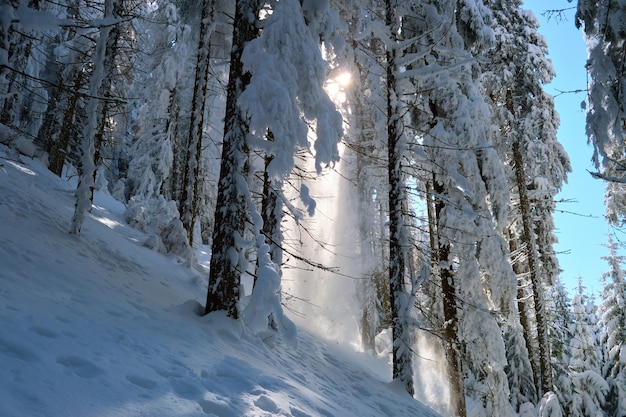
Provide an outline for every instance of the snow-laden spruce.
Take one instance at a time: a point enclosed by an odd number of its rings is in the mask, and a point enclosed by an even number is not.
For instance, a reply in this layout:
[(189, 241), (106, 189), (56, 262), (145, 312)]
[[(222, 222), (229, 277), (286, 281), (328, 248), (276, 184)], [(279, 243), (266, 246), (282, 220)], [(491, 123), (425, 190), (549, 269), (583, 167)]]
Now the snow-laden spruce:
[[(294, 165), (294, 156), (298, 148), (310, 148), (307, 121), (316, 121), (314, 134), (315, 166), (319, 174), (323, 165), (338, 161), (338, 142), (342, 135), (342, 119), (323, 87), (326, 79), (326, 63), (322, 58), (319, 45), (305, 22), (300, 2), (296, 0), (283, 0), (276, 3), (270, 15), (260, 23), (262, 30), (261, 35), (247, 44), (242, 55), (245, 70), (251, 73), (250, 84), (240, 96), (238, 102), (248, 118), (251, 136), (248, 140), (250, 145), (273, 157), (267, 169), (270, 176), (283, 178), (290, 173)], [(274, 137), (272, 141), (265, 140), (266, 131), (271, 131)]]
[[(285, 326), (275, 323), (283, 315), (276, 312), (280, 307), (280, 282), (272, 271), (280, 271), (282, 234), (282, 183), (294, 168), (294, 156), (297, 150), (310, 148), (307, 122), (316, 121), (314, 147), (316, 171), (320, 172), (323, 164), (332, 164), (338, 160), (338, 143), (343, 133), (341, 116), (323, 88), (327, 69), (314, 33), (307, 25), (302, 7), (297, 0), (285, 0), (271, 4), (271, 12), (260, 16), (262, 2), (240, 1), (236, 6), (220, 179), (218, 188), (211, 268), (206, 312), (226, 309), (232, 317), (237, 317), (241, 274), (248, 269), (245, 252), (250, 244), (245, 240), (246, 218), (250, 220), (255, 238), (251, 244), (259, 251), (265, 241), (273, 247), (268, 251), (276, 258), (272, 260), (265, 250), (257, 258), (255, 285), (263, 296), (252, 296), (247, 308), (255, 312), (253, 328), (259, 333), (258, 317), (264, 318), (267, 328), (273, 331)], [(255, 167), (248, 165), (248, 150), (258, 151), (264, 159), (264, 193), (260, 217), (251, 198), (252, 183), (247, 171)], [(305, 9), (317, 17), (321, 10)], [(304, 194), (304, 201), (312, 208), (310, 199)], [(269, 301), (269, 294), (273, 295), (275, 301)]]
[(571, 308), (574, 319), (571, 332), (572, 338), (570, 342), (571, 354), (569, 365), (573, 387), (573, 394), (571, 398), (571, 403), (565, 405), (567, 410), (567, 415), (573, 417), (593, 416), (602, 415), (607, 395), (609, 390), (609, 386), (601, 374), (601, 356), (600, 341), (596, 332), (598, 319), (595, 313), (595, 306), (587, 305), (586, 298), (582, 294), (582, 288), (579, 293), (573, 299)]

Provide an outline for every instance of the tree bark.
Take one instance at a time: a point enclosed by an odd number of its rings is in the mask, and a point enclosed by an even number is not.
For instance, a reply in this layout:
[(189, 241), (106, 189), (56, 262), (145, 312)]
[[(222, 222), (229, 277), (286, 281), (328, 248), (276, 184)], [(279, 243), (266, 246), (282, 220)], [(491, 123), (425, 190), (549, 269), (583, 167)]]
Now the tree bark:
[(247, 201), (243, 187), (247, 187), (246, 165), (248, 124), (245, 115), (236, 103), (250, 81), (250, 74), (244, 71), (241, 57), (246, 44), (257, 36), (256, 22), (261, 2), (257, 0), (237, 0), (236, 5), (233, 34), (233, 41), (227, 96), (226, 111), (220, 175), (216, 205), (212, 247), (212, 255), (205, 313), (223, 310), (232, 318), (239, 318), (238, 306), (241, 275), (244, 271), (244, 256), (242, 244), (247, 216)]
[[(404, 282), (406, 270), (406, 251), (404, 233), (403, 204), (405, 196), (401, 165), (401, 130), (399, 126), (399, 110), (397, 106), (395, 70), (396, 72), (396, 52), (395, 45), (391, 44), (386, 50), (387, 65), (386, 69), (387, 83), (387, 110), (388, 168), (389, 192), (389, 281), (393, 341), (393, 380), (398, 379), (402, 382), (406, 390), (412, 397), (415, 393), (414, 388), (412, 368), (412, 350), (409, 339), (410, 333), (405, 315), (408, 301)], [(386, 24), (391, 33), (395, 35), (395, 9), (391, 0), (386, 1)]]
[(189, 244), (193, 246), (193, 236), (195, 221), (198, 211), (199, 178), (201, 170), (202, 138), (208, 78), (210, 65), (210, 39), (213, 23), (215, 19), (214, 4), (213, 0), (203, 0), (200, 25), (200, 32), (192, 102), (190, 113), (190, 124), (184, 164), (185, 168), (183, 174), (179, 207), (180, 217), (188, 236)]
[[(535, 347), (533, 340), (534, 339), (529, 317), (529, 307), (526, 300), (527, 296), (526, 292), (524, 291), (525, 283), (519, 284), (520, 275), (524, 275), (525, 269), (520, 263), (514, 263), (512, 266), (515, 273), (518, 278), (517, 293), (517, 303), (520, 322), (523, 332), (523, 336), (528, 353), (533, 375), (532, 378), (534, 382), (535, 388), (539, 385), (540, 365), (539, 365)], [(509, 243), (510, 253), (514, 253), (518, 250), (516, 238), (511, 231), (509, 238)]]
[(281, 230), (282, 212), (282, 203), (276, 190), (282, 189), (281, 183), (274, 179), (270, 178), (267, 168), (274, 157), (268, 156), (265, 159), (265, 166), (263, 186), (262, 206), (262, 210), (261, 214), (263, 222), (262, 232), (270, 248), (269, 254), (272, 261), (279, 267), (282, 265), (282, 234)]
[[(89, 91), (91, 96), (87, 105), (87, 122), (85, 127), (82, 146), (83, 150), (78, 186), (76, 192), (76, 205), (70, 228), (70, 233), (79, 235), (87, 212), (91, 209), (94, 184), (94, 177), (96, 168), (94, 159), (95, 151), (95, 135), (97, 127), (97, 112), (99, 104), (98, 98), (101, 94), (103, 80), (109, 76), (106, 65), (107, 59), (107, 47), (110, 43), (110, 38), (113, 26), (105, 26), (100, 29), (100, 35), (96, 44), (96, 49), (93, 60), (94, 68), (90, 81)], [(114, 12), (118, 0), (106, 0), (104, 6), (104, 17), (109, 19), (115, 17)]]
[(63, 113), (63, 118), (59, 135), (56, 141), (51, 144), (51, 148), (49, 152), (49, 160), (50, 162), (49, 169), (58, 176), (62, 176), (62, 171), (68, 151), (73, 123), (80, 94), (79, 90), (83, 80), (83, 71), (76, 71), (74, 83), (74, 92), (67, 99), (68, 106)]
[(436, 200), (435, 205), (435, 212), (437, 240), (437, 257), (439, 262), (438, 269), (440, 275), (443, 300), (444, 328), (443, 327), (444, 346), (447, 362), (447, 375), (450, 386), (450, 395), (451, 403), (457, 417), (466, 417), (467, 413), (464, 377), (462, 369), (460, 349), (458, 338), (458, 312), (455, 276), (450, 259), (450, 244), (440, 237), (441, 229), (440, 223), (441, 213), (445, 205), (444, 201), (440, 197), (444, 192), (444, 187), (434, 177), (433, 186)]
[(525, 245), (527, 253), (529, 275), (531, 280), (532, 292), (535, 309), (539, 355), (540, 374), (538, 389), (540, 397), (553, 389), (551, 357), (549, 343), (547, 321), (543, 291), (543, 286), (539, 272), (539, 265), (536, 246), (533, 237), (531, 207), (527, 192), (523, 160), (519, 142), (515, 141), (512, 145), (513, 159), (520, 202), (520, 208), (522, 216), (522, 231), (521, 240)]

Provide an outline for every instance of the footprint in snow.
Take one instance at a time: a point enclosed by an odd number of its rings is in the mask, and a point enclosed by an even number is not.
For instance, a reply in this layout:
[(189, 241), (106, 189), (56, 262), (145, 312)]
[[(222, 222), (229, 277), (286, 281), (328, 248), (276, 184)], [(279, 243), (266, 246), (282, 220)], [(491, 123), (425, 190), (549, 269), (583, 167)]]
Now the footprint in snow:
[(146, 389), (151, 390), (157, 387), (159, 385), (156, 381), (136, 375), (134, 375), (128, 374), (130, 375), (126, 375), (126, 379), (131, 383), (139, 387)]
[(39, 356), (34, 352), (30, 349), (26, 347), (7, 339), (0, 338), (0, 354), (3, 354), (15, 359), (21, 360), (27, 362), (35, 362), (39, 361)]
[(29, 330), (40, 336), (52, 339), (55, 338), (60, 337), (58, 333), (50, 329), (44, 327), (38, 326), (30, 326)]
[(194, 381), (189, 381), (183, 378), (173, 378), (169, 380), (173, 389), (173, 390), (179, 397), (191, 400), (200, 397), (202, 393)]
[(264, 395), (261, 395), (260, 397), (255, 400), (254, 401), (254, 405), (263, 411), (275, 414), (279, 411), (279, 408), (274, 401), (270, 398)]
[(238, 415), (232, 409), (228, 403), (222, 403), (215, 401), (204, 399), (197, 402), (205, 414), (212, 415), (222, 417), (237, 417)]
[(92, 362), (83, 358), (76, 356), (71, 355), (69, 356), (61, 356), (57, 358), (56, 362), (66, 367), (68, 371), (82, 378), (92, 378), (104, 373), (104, 370), (99, 367)]

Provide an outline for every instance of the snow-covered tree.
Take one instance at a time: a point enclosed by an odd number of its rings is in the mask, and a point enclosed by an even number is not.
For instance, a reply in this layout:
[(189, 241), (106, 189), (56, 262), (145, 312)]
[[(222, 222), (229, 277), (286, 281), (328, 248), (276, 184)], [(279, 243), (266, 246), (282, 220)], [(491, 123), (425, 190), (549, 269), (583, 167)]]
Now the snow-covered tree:
[(39, 114), (45, 107), (47, 97), (39, 74), (43, 72), (41, 67), (44, 61), (41, 38), (44, 32), (46, 37), (54, 34), (54, 21), (50, 26), (42, 25), (38, 27), (33, 18), (39, 14), (40, 19), (45, 17), (55, 17), (40, 9), (40, 2), (36, 1), (23, 2), (19, 6), (7, 0), (1, 7), (3, 16), (0, 26), (3, 33), (0, 37), (0, 58), (1, 67), (0, 74), (0, 122), (30, 136), (36, 133), (40, 122)]
[[(323, 88), (326, 69), (316, 37), (321, 31), (318, 25), (327, 7), (306, 3), (302, 5), (296, 0), (285, 0), (271, 3), (266, 13), (260, 14), (264, 1), (238, 1), (236, 5), (220, 177), (216, 207), (213, 247), (206, 311), (226, 310), (231, 317), (238, 317), (239, 286), (242, 274), (247, 268), (245, 250), (249, 244), (245, 240), (245, 221), (249, 219), (253, 229), (255, 240), (252, 244), (257, 250), (257, 275), (251, 299), (245, 311), (246, 321), (252, 320), (254, 331), (262, 332), (284, 326), (280, 304), (280, 265), (270, 258), (269, 243), (280, 245), (280, 222), (273, 222), (263, 236), (263, 219), (252, 201), (248, 173), (255, 168), (248, 164), (248, 150), (254, 150), (267, 157), (265, 169), (270, 180), (265, 182), (276, 192), (281, 192), (281, 184), (294, 167), (294, 155), (299, 148), (309, 149), (307, 121), (316, 121), (314, 145), (316, 171), (321, 172), (322, 165), (338, 161), (337, 144), (342, 134), (341, 117)], [(277, 205), (271, 211), (276, 216), (282, 216), (281, 207)]]
[[(495, 123), (498, 127), (498, 151), (509, 164), (509, 181), (512, 185), (515, 204), (509, 220), (510, 245), (523, 256), (516, 257), (516, 271), (522, 280), (517, 301), (524, 333), (536, 379), (538, 393), (542, 395), (553, 389), (547, 314), (545, 303), (544, 286), (552, 285), (558, 273), (558, 267), (552, 247), (556, 240), (553, 234), (554, 197), (566, 179), (567, 172), (571, 170), (568, 158), (561, 144), (555, 139), (559, 116), (555, 113), (553, 99), (543, 91), (543, 85), (554, 77), (554, 71), (547, 57), (547, 46), (544, 38), (537, 32), (538, 24), (533, 14), (521, 8), (521, 1), (504, 2), (488, 1), (494, 11), (496, 38), (496, 46), (491, 52), (491, 60), (485, 65), (486, 93), (492, 105)], [(526, 297), (525, 275), (530, 280), (530, 297)], [(534, 350), (535, 340), (538, 348)]]
[(363, 278), (358, 293), (359, 301), (362, 305), (361, 328), (361, 337), (364, 350), (373, 352), (375, 348), (375, 337), (389, 323), (389, 288), (385, 272), (389, 263), (387, 255), (388, 240), (386, 228), (387, 198), (383, 190), (387, 189), (386, 144), (387, 127), (384, 67), (385, 57), (383, 40), (370, 30), (374, 22), (372, 16), (381, 14), (384, 4), (367, 1), (334, 1), (332, 6), (338, 9), (341, 18), (349, 30), (346, 34), (347, 42), (333, 72), (339, 78), (335, 83), (346, 93), (346, 107), (344, 117), (349, 130), (344, 137), (346, 147), (342, 156), (343, 171), (356, 185), (357, 198), (359, 275)]
[(386, 51), (386, 97), (388, 172), (389, 191), (388, 195), (389, 215), (389, 270), (390, 302), (393, 344), (393, 379), (400, 381), (410, 395), (414, 396), (411, 342), (412, 337), (407, 317), (408, 310), (412, 303), (406, 284), (408, 252), (408, 239), (403, 212), (406, 202), (405, 182), (402, 167), (402, 160), (405, 153), (406, 142), (401, 121), (401, 90), (397, 80), (400, 69), (398, 61), (402, 52), (398, 37), (403, 16), (399, 14), (397, 1), (385, 0), (385, 24), (390, 36)]
[(543, 395), (539, 405), (539, 417), (564, 417), (562, 409), (557, 396), (554, 392), (550, 391)]
[(114, 14), (118, 4), (118, 0), (106, 0), (97, 42), (93, 60), (93, 68), (89, 84), (89, 98), (86, 109), (87, 115), (87, 121), (83, 131), (82, 144), (82, 152), (79, 183), (76, 192), (76, 205), (70, 228), (71, 233), (79, 235), (87, 212), (91, 210), (92, 201), (95, 184), (96, 166), (96, 136), (98, 128), (98, 115), (101, 103), (99, 98), (104, 96), (103, 91), (103, 81), (110, 76), (113, 69), (112, 60), (112, 51), (109, 47), (114, 41), (115, 32), (113, 30), (114, 25), (119, 23), (119, 17)]
[[(68, 87), (59, 76), (60, 66), (55, 68), (50, 59), (58, 45), (57, 40), (62, 39), (68, 31), (59, 26), (65, 19), (68, 9), (64, 3), (29, 1), (17, 2), (5, 1), (0, 5), (2, 17), (0, 24), (0, 122), (10, 128), (16, 135), (3, 137), (2, 142), (20, 149), (25, 150), (34, 145), (40, 147), (40, 152), (49, 150), (43, 146), (38, 134), (46, 115), (50, 121), (55, 113), (49, 109), (56, 109), (55, 101), (59, 100), (58, 95), (64, 87)], [(14, 143), (9, 143), (14, 139), (18, 140)]]
[(626, 8), (620, 0), (595, 1), (591, 0), (578, 0), (576, 20), (577, 27), (583, 27), (585, 39), (588, 47), (587, 69), (590, 77), (590, 85), (588, 86), (587, 135), (594, 148), (593, 161), (600, 170), (599, 177), (608, 179), (606, 201), (608, 218), (613, 223), (618, 223), (620, 218), (625, 213), (626, 197), (623, 172), (624, 168), (626, 145), (624, 138), (626, 137), (626, 67), (624, 63), (624, 47), (626, 39), (625, 23), (626, 19)]
[[(59, 38), (59, 44), (49, 46), (52, 50), (47, 60), (48, 75), (55, 82), (49, 93), (50, 99), (48, 103), (42, 124), (37, 135), (37, 143), (45, 149), (48, 154), (49, 164), (49, 169), (57, 175), (61, 177), (65, 163), (77, 165), (79, 159), (78, 146), (78, 137), (79, 126), (84, 120), (84, 114), (81, 110), (82, 105), (81, 93), (88, 79), (85, 69), (88, 53), (80, 37), (76, 37), (75, 31), (68, 31), (63, 42)], [(62, 88), (62, 83), (71, 85), (70, 90)]]
[(549, 331), (552, 361), (552, 366), (554, 374), (554, 392), (561, 407), (565, 410), (572, 401), (572, 381), (569, 366), (571, 351), (570, 341), (572, 340), (571, 332), (573, 325), (574, 319), (571, 313), (571, 302), (566, 290), (562, 284), (557, 281), (553, 286), (548, 288), (547, 297), (550, 301), (548, 305), (549, 319)]
[(237, 0), (233, 25), (233, 37), (227, 93), (226, 112), (222, 150), (221, 167), (216, 205), (209, 282), (205, 312), (208, 313), (219, 310), (225, 310), (230, 317), (238, 318), (239, 314), (238, 304), (240, 295), (241, 274), (247, 269), (244, 251), (244, 241), (245, 223), (248, 218), (246, 168), (248, 146), (246, 138), (249, 132), (248, 121), (243, 109), (239, 105), (240, 96), (250, 83), (250, 74), (244, 70), (242, 56), (245, 47), (258, 34), (257, 21), (262, 4), (257, 0)]
[(505, 343), (507, 359), (507, 364), (505, 370), (508, 380), (510, 395), (510, 402), (514, 409), (519, 411), (520, 407), (526, 403), (537, 404), (537, 395), (533, 376), (533, 372), (523, 334), (523, 329), (513, 317), (512, 324), (508, 324), (505, 328)]
[(509, 198), (503, 165), (493, 146), (490, 110), (483, 98), (481, 82), (476, 75), (479, 68), (474, 57), (483, 54), (495, 40), (491, 26), (491, 15), (482, 2), (439, 2), (417, 3), (404, 21), (415, 41), (409, 54), (401, 58), (407, 69), (401, 77), (411, 80), (414, 90), (404, 91), (415, 98), (411, 112), (411, 125), (415, 126), (425, 171), (430, 173), (435, 211), (436, 272), (443, 292), (444, 334), (454, 409), (457, 415), (465, 415), (465, 384), (468, 396), (481, 403), (487, 414), (512, 415), (513, 411), (508, 401), (509, 393), (504, 368), (506, 361), (504, 344), (496, 316), (511, 313), (515, 292), (515, 277), (508, 261), (508, 248), (501, 235), (506, 219), (506, 208)]
[(215, 7), (214, 0), (202, 0), (199, 28), (199, 41), (198, 45), (194, 81), (193, 94), (191, 102), (189, 128), (187, 141), (185, 145), (186, 150), (183, 163), (185, 167), (182, 173), (181, 192), (179, 203), (180, 216), (189, 237), (189, 244), (193, 244), (194, 227), (199, 210), (199, 198), (201, 179), (202, 157), (203, 142), (202, 138), (205, 124), (207, 95), (207, 86), (209, 74), (211, 54), (211, 48), (210, 41), (212, 32), (215, 26)]
[(617, 255), (617, 243), (609, 238), (609, 254), (606, 258), (610, 270), (603, 275), (604, 287), (602, 294), (602, 301), (599, 311), (606, 336), (605, 347), (604, 346), (606, 358), (603, 367), (603, 376), (609, 384), (610, 390), (606, 397), (606, 404), (605, 408), (607, 417), (619, 417), (626, 416), (626, 281), (623, 268), (624, 257)]
[[(180, 123), (181, 92), (183, 88), (181, 79), (187, 74), (187, 68), (180, 63), (189, 59), (190, 27), (181, 23), (177, 9), (173, 4), (163, 3), (150, 16), (150, 23), (141, 28), (144, 45), (152, 52), (143, 59), (144, 67), (139, 68), (146, 75), (136, 81), (133, 95), (140, 98), (132, 110), (136, 115), (132, 121), (131, 130), (136, 138), (133, 143), (129, 143), (127, 176), (123, 185), (123, 196), (117, 196), (126, 200), (132, 198), (146, 200), (162, 194), (168, 199), (176, 200), (178, 195), (172, 192), (171, 178), (174, 167), (174, 147), (179, 144), (181, 132)], [(155, 83), (159, 88), (154, 88)]]
[(593, 417), (604, 415), (602, 411), (604, 406), (606, 396), (609, 390), (609, 386), (601, 374), (601, 356), (597, 331), (598, 320), (595, 314), (595, 306), (591, 305), (586, 306), (587, 302), (586, 298), (582, 293), (582, 288), (579, 287), (579, 292), (572, 301), (573, 330), (571, 330), (572, 338), (570, 343), (571, 353), (569, 364), (573, 386), (572, 400), (567, 409), (567, 415), (574, 417), (584, 416)]

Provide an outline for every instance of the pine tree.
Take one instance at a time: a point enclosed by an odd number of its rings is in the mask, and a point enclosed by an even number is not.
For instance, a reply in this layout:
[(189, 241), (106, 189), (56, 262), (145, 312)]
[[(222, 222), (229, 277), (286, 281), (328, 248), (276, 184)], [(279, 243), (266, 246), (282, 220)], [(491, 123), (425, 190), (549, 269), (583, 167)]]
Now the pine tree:
[(572, 400), (573, 392), (573, 387), (571, 375), (569, 368), (569, 363), (571, 355), (571, 347), (570, 342), (572, 338), (571, 330), (573, 325), (574, 320), (571, 313), (571, 302), (566, 290), (562, 284), (557, 281), (554, 285), (548, 289), (547, 299), (551, 301), (548, 303), (549, 319), (549, 330), (552, 359), (552, 364), (554, 375), (554, 380), (555, 394), (561, 407), (567, 409)]
[(386, 50), (387, 116), (387, 132), (389, 199), (389, 272), (390, 300), (393, 341), (393, 379), (400, 381), (410, 395), (414, 396), (411, 343), (411, 335), (406, 318), (407, 307), (411, 304), (406, 289), (405, 276), (406, 278), (407, 244), (406, 229), (404, 223), (403, 208), (406, 201), (405, 188), (401, 162), (403, 154), (404, 142), (400, 120), (400, 110), (396, 74), (399, 70), (397, 62), (397, 34), (399, 30), (400, 18), (396, 13), (397, 5), (395, 1), (386, 0), (385, 7), (385, 23), (389, 31), (392, 41)]
[(602, 303), (599, 310), (602, 324), (606, 333), (605, 351), (606, 357), (602, 372), (603, 376), (609, 384), (610, 390), (606, 397), (607, 401), (605, 408), (608, 417), (621, 417), (626, 416), (626, 364), (623, 360), (626, 356), (626, 281), (622, 265), (625, 259), (617, 254), (618, 244), (609, 237), (609, 255), (605, 258), (609, 265), (609, 271), (603, 275), (604, 287), (602, 294)]
[(241, 279), (241, 275), (246, 269), (244, 250), (244, 241), (245, 223), (248, 218), (248, 210), (246, 198), (246, 163), (248, 148), (246, 137), (249, 128), (247, 117), (238, 103), (241, 95), (250, 82), (250, 73), (244, 70), (241, 57), (246, 44), (258, 36), (257, 21), (262, 2), (258, 0), (237, 0), (233, 26), (233, 41), (231, 54), (229, 80), (227, 90), (226, 116), (224, 124), (224, 138), (222, 146), (222, 156), (215, 215), (211, 261), (205, 313), (221, 310), (225, 310), (230, 317), (235, 318), (239, 316), (238, 305)]
[(203, 0), (200, 19), (200, 30), (192, 100), (191, 102), (189, 130), (184, 161), (185, 168), (183, 172), (179, 205), (180, 216), (189, 239), (189, 244), (193, 245), (194, 226), (199, 209), (200, 180), (202, 164), (203, 135), (205, 118), (207, 95), (207, 86), (209, 74), (211, 51), (210, 39), (215, 23), (215, 9), (214, 0)]
[[(76, 192), (76, 205), (70, 228), (71, 233), (79, 235), (87, 212), (91, 210), (93, 194), (95, 184), (96, 164), (96, 135), (98, 127), (98, 113), (101, 103), (99, 97), (103, 97), (102, 90), (104, 80), (111, 75), (112, 67), (110, 63), (113, 51), (109, 48), (115, 34), (112, 25), (108, 24), (102, 26), (99, 30), (99, 35), (93, 60), (93, 71), (90, 78), (89, 89), (90, 97), (86, 109), (88, 119), (83, 131), (82, 148), (79, 183)], [(114, 13), (118, 6), (118, 0), (105, 0), (103, 16), (106, 19), (120, 19)]]
[(592, 176), (608, 181), (605, 199), (607, 209), (607, 217), (612, 224), (618, 224), (626, 211), (626, 191), (624, 185), (626, 181), (623, 174), (626, 130), (626, 66), (624, 62), (624, 47), (626, 40), (626, 34), (623, 29), (626, 11), (623, 4), (617, 0), (596, 1), (586, 0), (579, 0), (577, 5), (576, 22), (577, 27), (582, 27), (588, 48), (588, 58), (586, 67), (590, 78), (588, 89), (586, 130), (590, 143), (595, 147), (592, 159), (599, 171)]
[[(589, 87), (587, 119), (587, 134), (594, 147), (593, 160), (604, 175), (620, 181), (619, 173), (623, 160), (624, 138), (626, 134), (626, 109), (624, 105), (626, 94), (625, 68), (623, 56), (623, 51), (626, 34), (623, 29), (623, 23), (626, 10), (618, 0), (601, 1), (579, 0), (577, 5), (576, 25), (583, 28), (586, 41), (589, 47), (587, 67), (591, 80)], [(610, 211), (611, 220), (620, 213), (621, 208), (620, 201), (615, 201), (616, 206)], [(613, 196), (620, 200), (624, 197)]]
[[(457, 415), (465, 415), (464, 398), (466, 394), (482, 404), (487, 414), (512, 415), (513, 411), (508, 401), (509, 392), (504, 369), (506, 358), (504, 345), (497, 317), (511, 313), (516, 279), (508, 262), (508, 248), (501, 236), (506, 217), (504, 208), (509, 199), (502, 163), (491, 143), (490, 111), (483, 99), (481, 81), (473, 76), (478, 69), (472, 56), (482, 54), (493, 41), (489, 12), (481, 2), (425, 2), (415, 9), (423, 14), (407, 20), (412, 26), (411, 31), (420, 40), (415, 44), (428, 46), (413, 49), (407, 57), (407, 76), (411, 77), (417, 98), (411, 113), (411, 122), (421, 140), (420, 147), (425, 153), (424, 167), (433, 174), (432, 180), (436, 225), (435, 229), (436, 267), (443, 291), (444, 333), (452, 388), (453, 406)], [(455, 31), (442, 31), (452, 26)]]
[[(0, 44), (5, 43), (0, 48), (0, 63), (2, 67), (0, 71), (0, 122), (27, 136), (31, 136), (36, 133), (40, 122), (39, 113), (45, 109), (45, 102), (46, 98), (40, 76), (42, 62), (44, 62), (41, 45), (42, 32), (49, 36), (52, 31), (43, 31), (28, 22), (22, 22), (18, 12), (12, 8), (17, 9), (17, 4), (13, 5), (11, 1), (6, 1), (2, 13), (7, 15), (0, 24), (3, 32), (0, 36)], [(22, 2), (21, 7), (28, 7), (34, 14), (41, 9), (38, 1)]]
[[(282, 211), (280, 195), (283, 181), (292, 172), (296, 150), (309, 147), (307, 121), (316, 122), (314, 143), (316, 172), (321, 172), (323, 164), (332, 164), (338, 160), (337, 145), (342, 135), (341, 116), (323, 89), (326, 68), (315, 35), (321, 33), (321, 28), (316, 26), (316, 19), (324, 15), (324, 9), (305, 7), (296, 0), (287, 0), (275, 3), (261, 23), (259, 13), (264, 2), (238, 2), (235, 18), (221, 168), (213, 238), (213, 249), (206, 312), (225, 309), (231, 317), (237, 317), (238, 288), (242, 273), (247, 267), (244, 250), (250, 245), (257, 254), (257, 277), (246, 312), (254, 331), (266, 332), (268, 324), (271, 328), (284, 326), (280, 304), (281, 221)], [(251, 150), (262, 155), (266, 195), (259, 214), (251, 196), (255, 171), (255, 158), (248, 155)], [(244, 238), (248, 219), (254, 240), (249, 243)]]
[(342, 156), (342, 162), (351, 180), (356, 183), (358, 224), (359, 235), (358, 240), (359, 272), (363, 279), (357, 294), (362, 305), (361, 328), (361, 338), (363, 350), (373, 352), (375, 348), (375, 337), (389, 323), (389, 288), (384, 271), (389, 263), (387, 252), (388, 241), (384, 217), (387, 212), (387, 195), (381, 191), (388, 187), (387, 170), (384, 166), (386, 146), (385, 142), (387, 125), (384, 85), (384, 44), (380, 38), (369, 32), (371, 20), (363, 19), (363, 15), (382, 13), (381, 3), (352, 1), (335, 1), (333, 7), (338, 8), (341, 17), (351, 29), (348, 38), (355, 33), (368, 33), (359, 39), (349, 39), (343, 50), (345, 56), (338, 57), (337, 69), (340, 75), (350, 74), (349, 86), (344, 87), (347, 94), (347, 108), (344, 117), (350, 130), (343, 139), (347, 145)]
[(497, 30), (497, 45), (492, 51), (492, 59), (486, 66), (487, 88), (486, 95), (490, 100), (494, 114), (494, 121), (500, 128), (499, 152), (504, 160), (510, 161), (509, 181), (513, 186), (516, 210), (511, 212), (509, 246), (523, 253), (515, 267), (518, 275), (529, 277), (531, 303), (527, 300), (524, 279), (522, 277), (518, 297), (518, 307), (524, 329), (524, 334), (535, 376), (538, 394), (542, 395), (553, 389), (553, 376), (545, 299), (545, 287), (553, 284), (559, 271), (552, 247), (556, 240), (553, 234), (554, 197), (566, 179), (567, 172), (571, 170), (568, 158), (563, 148), (556, 140), (558, 117), (555, 113), (553, 99), (543, 91), (543, 85), (551, 80), (555, 73), (547, 57), (547, 46), (544, 38), (537, 33), (538, 24), (532, 13), (521, 9), (521, 1), (507, 2), (489, 2), (494, 12)]
[(507, 364), (505, 370), (507, 375), (510, 393), (510, 401), (514, 409), (519, 411), (521, 406), (526, 403), (537, 404), (537, 395), (533, 376), (533, 372), (523, 334), (523, 328), (514, 321), (505, 327), (505, 342), (507, 358)]
[(571, 355), (569, 365), (573, 386), (573, 392), (572, 401), (569, 405), (567, 415), (572, 417), (593, 416), (602, 415), (602, 409), (604, 405), (606, 396), (610, 387), (601, 375), (601, 359), (595, 327), (597, 326), (597, 318), (594, 313), (595, 306), (586, 307), (586, 298), (582, 293), (582, 289), (579, 285), (579, 291), (572, 301), (572, 314), (574, 319), (572, 332), (571, 347)]

